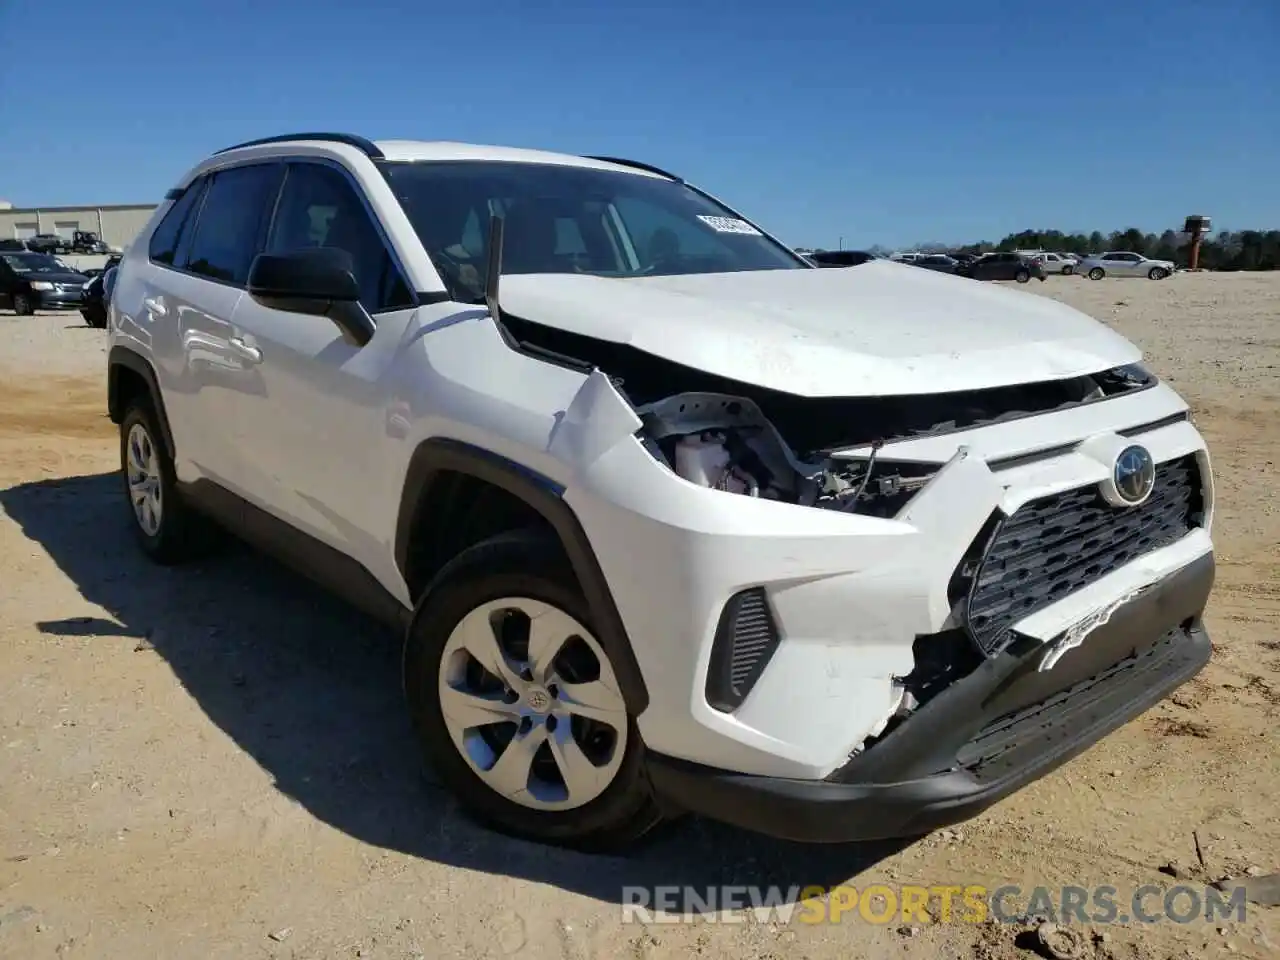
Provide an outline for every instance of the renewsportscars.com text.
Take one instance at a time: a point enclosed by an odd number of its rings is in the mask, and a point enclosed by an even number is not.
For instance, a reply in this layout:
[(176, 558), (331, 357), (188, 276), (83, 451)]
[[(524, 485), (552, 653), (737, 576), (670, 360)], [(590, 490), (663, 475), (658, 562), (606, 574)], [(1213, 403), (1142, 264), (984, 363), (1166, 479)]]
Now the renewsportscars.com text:
[(827, 888), (816, 886), (624, 887), (622, 893), (622, 922), (663, 923), (713, 922), (720, 923), (762, 922), (818, 924), (855, 921), (876, 924), (977, 924), (987, 922), (1021, 923), (1029, 917), (1093, 925), (1170, 922), (1179, 923), (1242, 921), (1246, 918), (1246, 900), (1244, 888), (1224, 890), (1202, 885), (1142, 885), (1125, 894), (1113, 886), (1038, 886), (1028, 889), (1011, 884), (992, 888), (982, 885), (872, 885), (859, 889), (850, 885)]

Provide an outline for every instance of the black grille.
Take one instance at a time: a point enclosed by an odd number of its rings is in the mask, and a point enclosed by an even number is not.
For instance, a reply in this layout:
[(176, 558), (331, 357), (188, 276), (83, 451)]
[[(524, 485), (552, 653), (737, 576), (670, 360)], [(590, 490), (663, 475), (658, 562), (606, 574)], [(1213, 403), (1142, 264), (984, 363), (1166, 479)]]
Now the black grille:
[(993, 657), (1009, 643), (1011, 624), (1091, 583), (1137, 557), (1177, 541), (1200, 521), (1202, 483), (1194, 454), (1158, 465), (1154, 490), (1148, 500), (1136, 508), (1116, 508), (1109, 505), (1093, 485), (1029, 502), (1001, 523), (970, 586), (965, 616), (966, 627), (982, 653)]
[(716, 631), (706, 685), (707, 702), (718, 711), (729, 712), (741, 705), (776, 650), (780, 637), (763, 588), (753, 588), (734, 595), (724, 608)]

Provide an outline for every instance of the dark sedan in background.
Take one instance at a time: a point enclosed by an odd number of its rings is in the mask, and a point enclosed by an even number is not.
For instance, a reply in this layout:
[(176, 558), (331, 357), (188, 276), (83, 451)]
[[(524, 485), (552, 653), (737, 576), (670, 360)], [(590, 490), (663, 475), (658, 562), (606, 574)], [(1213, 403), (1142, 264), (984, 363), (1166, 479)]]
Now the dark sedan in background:
[(86, 276), (74, 271), (55, 257), (46, 254), (0, 252), (0, 307), (8, 307), (19, 315), (30, 315), (38, 309), (67, 308), (79, 308), (83, 299), (85, 284), (89, 281)]
[(114, 279), (114, 269), (121, 262), (121, 257), (117, 256), (111, 258), (103, 269), (97, 272), (88, 283), (84, 284), (84, 297), (80, 310), (88, 327), (105, 328), (107, 323), (107, 308)]
[(1034, 277), (1044, 282), (1045, 274), (1039, 263), (1033, 259), (1014, 253), (997, 252), (987, 254), (968, 264), (962, 264), (956, 272), (960, 275), (977, 280), (1012, 280), (1024, 284)]
[(940, 254), (932, 254), (919, 257), (912, 262), (913, 266), (945, 273), (956, 273), (961, 262), (948, 255)]
[(846, 250), (839, 251), (816, 251), (807, 255), (809, 259), (820, 267), (847, 267), (859, 265), (875, 259), (879, 259), (876, 255), (866, 251)]

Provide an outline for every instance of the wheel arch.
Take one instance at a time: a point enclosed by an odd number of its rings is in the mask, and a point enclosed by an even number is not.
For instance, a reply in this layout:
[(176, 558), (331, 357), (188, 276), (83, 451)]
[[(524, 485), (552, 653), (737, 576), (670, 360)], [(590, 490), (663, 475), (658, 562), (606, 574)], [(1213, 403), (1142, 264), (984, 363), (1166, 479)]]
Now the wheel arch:
[(500, 491), (529, 518), (538, 521), (559, 541), (592, 613), (601, 644), (610, 659), (630, 714), (639, 717), (650, 701), (640, 668), (605, 576), (587, 536), (571, 507), (563, 499), (563, 487), (549, 478), (483, 448), (449, 438), (429, 438), (414, 450), (406, 473), (396, 525), (394, 548), (395, 562), (416, 603), (432, 572), (418, 569), (415, 559), (421, 539), (434, 540), (448, 525), (447, 512), (455, 499), (449, 488), (461, 478), (471, 491), (480, 486)]
[(175, 448), (172, 434), (159, 385), (153, 368), (147, 359), (128, 347), (117, 345), (111, 348), (108, 358), (108, 414), (113, 423), (118, 424), (123, 420), (130, 400), (143, 391), (149, 396), (159, 422), (159, 428), (169, 456), (175, 457)]

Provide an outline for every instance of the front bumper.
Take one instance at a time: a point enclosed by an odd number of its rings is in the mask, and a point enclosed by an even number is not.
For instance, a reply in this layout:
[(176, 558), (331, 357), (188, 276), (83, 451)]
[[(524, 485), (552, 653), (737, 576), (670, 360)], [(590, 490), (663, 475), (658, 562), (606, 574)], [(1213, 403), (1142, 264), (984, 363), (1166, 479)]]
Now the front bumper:
[(649, 755), (649, 773), (657, 792), (672, 805), (758, 832), (803, 842), (847, 842), (914, 836), (969, 818), (1063, 764), (1144, 711), (1199, 672), (1209, 660), (1212, 645), (1200, 620), (1214, 580), (1214, 558), (1208, 553), (1133, 598), (1046, 671), (1038, 668), (1052, 644), (1024, 637), (925, 704), (875, 744), (822, 781), (753, 776), (728, 772), (658, 755)]
[(78, 309), (84, 301), (84, 291), (79, 288), (48, 291), (32, 291), (32, 297), (38, 309)]
[[(1074, 490), (1096, 489), (1111, 473), (1098, 439), (1138, 438), (1160, 465), (1194, 455), (1200, 461), (1205, 509), (1185, 536), (1160, 548), (1149, 539), (1109, 553), (1106, 564), (1064, 584), (1046, 579), (1032, 609), (1007, 607), (1006, 628), (1046, 642), (1101, 610), (1165, 579), (1211, 551), (1212, 477), (1202, 438), (1185, 416), (1186, 404), (1163, 384), (1132, 395), (952, 434), (926, 436), (894, 444), (895, 461), (944, 466), (893, 520), (796, 506), (696, 487), (676, 477), (633, 440), (615, 444), (583, 466), (563, 494), (592, 544), (648, 692), (648, 704), (636, 713), (640, 735), (653, 753), (745, 775), (815, 781), (829, 777), (901, 711), (907, 677), (921, 665), (915, 646), (954, 628), (959, 613), (951, 587), (993, 511), (1022, 516), (1024, 507)], [(763, 590), (780, 640), (739, 706), (725, 709), (710, 680), (721, 673), (717, 636), (723, 613), (735, 596)], [(1073, 507), (1057, 519), (1086, 537), (1091, 521)], [(1028, 530), (1045, 543), (1056, 543), (1053, 524)], [(1057, 569), (1058, 550), (1035, 555)], [(866, 456), (866, 450), (849, 450), (841, 456)]]

